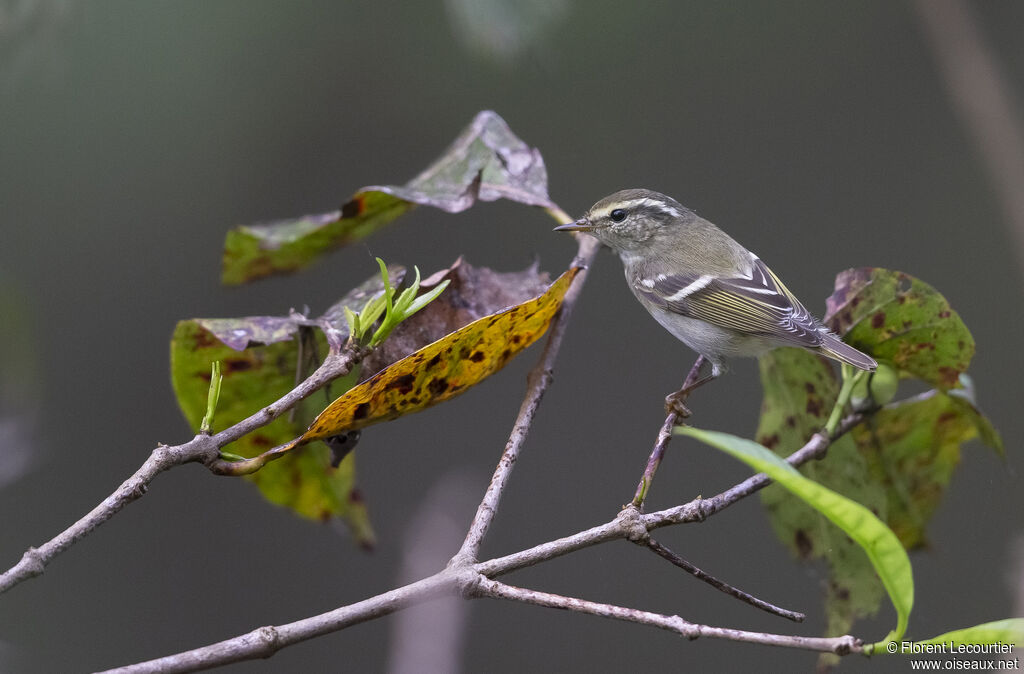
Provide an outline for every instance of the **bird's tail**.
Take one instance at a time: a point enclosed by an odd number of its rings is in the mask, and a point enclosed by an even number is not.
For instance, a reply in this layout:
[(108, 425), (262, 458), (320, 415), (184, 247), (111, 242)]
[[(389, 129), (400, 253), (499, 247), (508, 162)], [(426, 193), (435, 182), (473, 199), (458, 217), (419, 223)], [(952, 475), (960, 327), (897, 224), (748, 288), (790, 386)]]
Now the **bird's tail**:
[(853, 366), (862, 370), (875, 371), (877, 367), (877, 362), (869, 356), (841, 341), (837, 336), (830, 333), (822, 332), (822, 342), (818, 349), (826, 356)]

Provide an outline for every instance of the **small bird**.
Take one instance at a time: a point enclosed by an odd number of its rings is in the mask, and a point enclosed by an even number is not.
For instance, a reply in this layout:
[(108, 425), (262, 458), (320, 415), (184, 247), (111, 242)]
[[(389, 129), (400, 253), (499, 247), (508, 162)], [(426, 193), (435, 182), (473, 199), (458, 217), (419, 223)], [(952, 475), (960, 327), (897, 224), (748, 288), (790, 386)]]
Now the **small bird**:
[(870, 372), (877, 368), (876, 360), (846, 344), (817, 320), (760, 259), (714, 225), (666, 195), (646, 189), (621, 190), (595, 203), (580, 220), (556, 227), (555, 231), (587, 232), (617, 253), (621, 258), (630, 289), (643, 306), (668, 331), (711, 363), (712, 373), (666, 398), (666, 410), (690, 416), (683, 402), (691, 390), (719, 376), (725, 369), (725, 359), (736, 356), (756, 356), (779, 346), (797, 346)]

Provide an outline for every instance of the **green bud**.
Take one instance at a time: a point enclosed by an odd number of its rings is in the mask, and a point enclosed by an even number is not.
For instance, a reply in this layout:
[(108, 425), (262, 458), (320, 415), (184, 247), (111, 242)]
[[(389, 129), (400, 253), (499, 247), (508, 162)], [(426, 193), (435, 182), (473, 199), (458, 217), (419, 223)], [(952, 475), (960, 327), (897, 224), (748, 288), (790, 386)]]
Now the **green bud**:
[(899, 378), (897, 371), (886, 363), (879, 363), (876, 371), (860, 378), (854, 387), (851, 396), (851, 404), (854, 410), (863, 410), (887, 404), (895, 397), (898, 388)]

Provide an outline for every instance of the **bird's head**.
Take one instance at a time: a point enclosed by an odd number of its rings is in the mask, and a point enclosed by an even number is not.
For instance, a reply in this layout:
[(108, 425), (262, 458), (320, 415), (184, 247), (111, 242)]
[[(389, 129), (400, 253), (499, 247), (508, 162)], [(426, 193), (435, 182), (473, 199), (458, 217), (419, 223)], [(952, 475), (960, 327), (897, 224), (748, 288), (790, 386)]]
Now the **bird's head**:
[(672, 237), (677, 228), (684, 226), (696, 217), (694, 213), (666, 195), (646, 189), (629, 189), (617, 192), (597, 202), (577, 221), (556, 227), (554, 231), (580, 231), (587, 232), (620, 254), (629, 254), (648, 246), (651, 239), (663, 236)]

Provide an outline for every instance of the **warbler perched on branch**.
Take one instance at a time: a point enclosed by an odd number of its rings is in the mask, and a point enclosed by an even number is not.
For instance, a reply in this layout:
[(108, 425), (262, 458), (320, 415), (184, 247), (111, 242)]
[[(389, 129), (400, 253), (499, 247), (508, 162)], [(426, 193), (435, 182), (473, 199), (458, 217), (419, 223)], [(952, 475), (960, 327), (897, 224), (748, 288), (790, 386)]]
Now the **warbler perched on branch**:
[(690, 391), (722, 374), (727, 357), (756, 356), (778, 346), (797, 346), (864, 370), (875, 371), (876, 360), (846, 344), (817, 320), (760, 259), (714, 225), (666, 195), (644, 189), (628, 189), (613, 194), (595, 203), (579, 221), (559, 226), (554, 230), (587, 232), (619, 254), (624, 266), (627, 283), (638, 300), (663, 327), (711, 363), (711, 373), (665, 399), (667, 407), (685, 416), (689, 414), (682, 402)]

